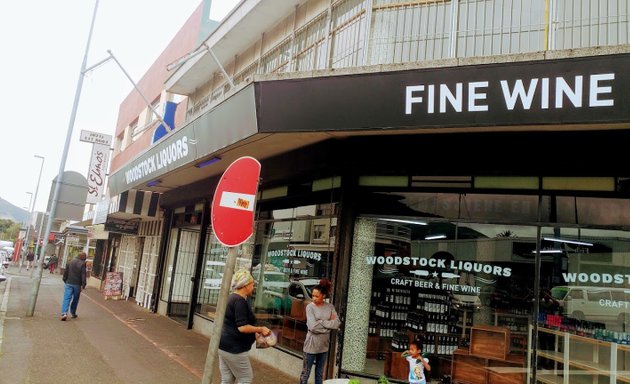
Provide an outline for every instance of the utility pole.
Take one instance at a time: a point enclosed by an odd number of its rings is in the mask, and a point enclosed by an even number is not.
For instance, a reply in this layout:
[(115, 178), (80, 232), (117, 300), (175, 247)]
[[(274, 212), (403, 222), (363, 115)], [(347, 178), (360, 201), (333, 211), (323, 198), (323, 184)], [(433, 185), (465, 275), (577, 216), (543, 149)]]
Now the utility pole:
[[(33, 206), (31, 215), (32, 216), (37, 199), (43, 168), (44, 162), (45, 157), (38, 155), (34, 155), (34, 157), (41, 159), (40, 171), (34, 197)], [(34, 254), (37, 258), (38, 256), (39, 235), (41, 232), (41, 226), (40, 224), (40, 229), (37, 236), (35, 240), (35, 245)], [(39, 268), (43, 267), (42, 266), (38, 259), (36, 262)], [(31, 269), (31, 274), (30, 276), (32, 279), (33, 275), (33, 270), (35, 269)], [(43, 257), (39, 256), (40, 260)], [(32, 221), (32, 217), (31, 216), (31, 221)]]
[[(71, 114), (67, 130), (66, 139), (55, 186), (52, 198), (52, 202), (46, 227), (45, 233), (50, 233), (51, 229), (51, 225), (55, 217), (60, 188), (63, 178), (68, 152), (73, 130), (82, 88), (89, 50), (91, 40), (97, 13), (99, 0), (96, 0), (85, 51), (79, 75)], [(26, 317), (31, 317), (33, 316), (42, 277), (43, 255), (45, 249), (48, 243), (48, 237), (45, 235), (38, 262), (38, 272), (37, 277), (33, 281), (28, 308), (26, 313)]]
[(30, 195), (29, 206), (28, 205), (29, 217), (27, 224), (26, 222), (27, 227), (25, 237), (25, 244), (26, 246), (19, 252), (21, 253), (20, 258), (19, 268), (18, 272), (21, 273), (24, 261), (25, 254), (25, 250), (27, 255), (28, 254), (29, 242), (30, 232), (30, 228), (32, 219), (32, 215), (33, 211), (31, 207), (32, 206), (33, 194), (32, 192), (25, 192)]

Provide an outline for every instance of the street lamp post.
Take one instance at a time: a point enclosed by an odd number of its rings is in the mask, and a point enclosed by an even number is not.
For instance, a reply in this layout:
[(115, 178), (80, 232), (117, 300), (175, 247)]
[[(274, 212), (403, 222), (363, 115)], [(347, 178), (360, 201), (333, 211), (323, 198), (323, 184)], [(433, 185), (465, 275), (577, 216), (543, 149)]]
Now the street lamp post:
[[(34, 155), (34, 157), (38, 158), (41, 160), (40, 169), (39, 175), (34, 197), (33, 206), (31, 210), (31, 222), (32, 220), (32, 216), (34, 209), (35, 204), (37, 199), (39, 187), (41, 179), (43, 168), (45, 158), (42, 156), (38, 155)], [(39, 268), (41, 269), (42, 265), (39, 261), (43, 258), (39, 255), (38, 255), (37, 251), (34, 251), (34, 254), (40, 258), (36, 261)], [(31, 279), (33, 275), (33, 270), (31, 270)], [(36, 244), (37, 242), (36, 248), (38, 244), (38, 239), (36, 239)], [(41, 233), (41, 229), (40, 227), (40, 231)]]
[[(45, 233), (50, 233), (52, 220), (54, 220), (57, 206), (60, 187), (62, 182), (69, 148), (80, 98), (81, 92), (87, 61), (91, 39), (97, 13), (99, 0), (96, 0), (85, 51), (80, 70), (73, 103), (72, 110), (68, 125), (65, 143), (58, 172), (57, 180), (54, 188), (51, 207), (49, 213), (49, 218), (47, 222)], [(33, 316), (42, 276), (43, 257), (40, 256), (38, 263), (38, 275), (33, 281), (28, 308), (26, 313), (26, 317), (31, 317)], [(40, 255), (46, 247), (48, 242), (48, 237), (45, 235)]]
[(40, 223), (38, 234), (36, 241), (36, 245), (35, 252), (36, 255), (39, 255), (39, 250), (40, 250), (39, 246), (40, 238), (43, 242), (43, 232), (42, 234), (43, 224), (46, 219), (47, 221), (48, 213), (49, 212), (45, 212), (42, 216)]
[(29, 218), (26, 224), (27, 226), (24, 243), (25, 245), (20, 252), (21, 253), (20, 258), (19, 268), (18, 272), (21, 272), (25, 255), (25, 250), (27, 254), (28, 252), (29, 239), (30, 233), (30, 229), (32, 218), (32, 208), (31, 208), (33, 204), (33, 193), (31, 192), (27, 192), (25, 193), (30, 195), (29, 204), (28, 206)]

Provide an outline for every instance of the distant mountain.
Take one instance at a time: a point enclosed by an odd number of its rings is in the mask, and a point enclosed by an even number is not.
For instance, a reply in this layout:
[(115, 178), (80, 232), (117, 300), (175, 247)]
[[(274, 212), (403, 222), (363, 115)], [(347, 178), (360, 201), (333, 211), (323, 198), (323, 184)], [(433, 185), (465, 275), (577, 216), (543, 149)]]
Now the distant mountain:
[(11, 220), (18, 223), (23, 223), (28, 222), (29, 218), (29, 212), (16, 206), (1, 198), (0, 199), (0, 219), (6, 219)]

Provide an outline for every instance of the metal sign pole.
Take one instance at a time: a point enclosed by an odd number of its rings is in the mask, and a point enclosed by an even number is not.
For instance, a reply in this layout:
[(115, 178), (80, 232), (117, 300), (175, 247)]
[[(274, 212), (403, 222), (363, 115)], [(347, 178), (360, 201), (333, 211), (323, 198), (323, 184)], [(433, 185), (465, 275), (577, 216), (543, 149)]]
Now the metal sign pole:
[[(66, 135), (66, 139), (56, 182), (53, 193), (49, 219), (47, 222), (45, 233), (50, 233), (51, 229), (51, 225), (55, 217), (61, 183), (62, 183), (71, 138), (81, 93), (85, 69), (87, 65), (87, 61), (91, 39), (96, 18), (99, 0), (96, 0), (85, 51), (76, 90), (71, 114)], [(34, 312), (42, 276), (42, 271), (44, 252), (48, 243), (48, 236), (45, 236), (42, 248), (41, 247), (38, 263), (38, 272), (37, 276), (33, 281), (28, 308), (26, 313), (26, 317), (32, 317)]]
[(229, 247), (226, 262), (219, 296), (215, 314), (213, 330), (207, 354), (202, 381), (202, 384), (211, 384), (213, 381), (214, 366), (217, 354), (223, 326), (227, 301), (230, 292), (232, 276), (233, 276), (238, 252), (236, 247)]

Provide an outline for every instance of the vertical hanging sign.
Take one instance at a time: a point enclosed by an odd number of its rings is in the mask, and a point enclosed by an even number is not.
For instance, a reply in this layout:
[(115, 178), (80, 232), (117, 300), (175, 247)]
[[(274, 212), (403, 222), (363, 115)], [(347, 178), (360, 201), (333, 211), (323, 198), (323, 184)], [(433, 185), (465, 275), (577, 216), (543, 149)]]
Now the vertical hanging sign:
[(89, 168), (87, 176), (88, 188), (88, 192), (86, 202), (90, 204), (96, 204), (100, 202), (104, 196), (106, 184), (105, 179), (108, 169), (110, 149), (112, 140), (112, 136), (94, 132), (82, 130), (81, 132), (80, 141), (88, 142), (92, 142), (93, 146)]

